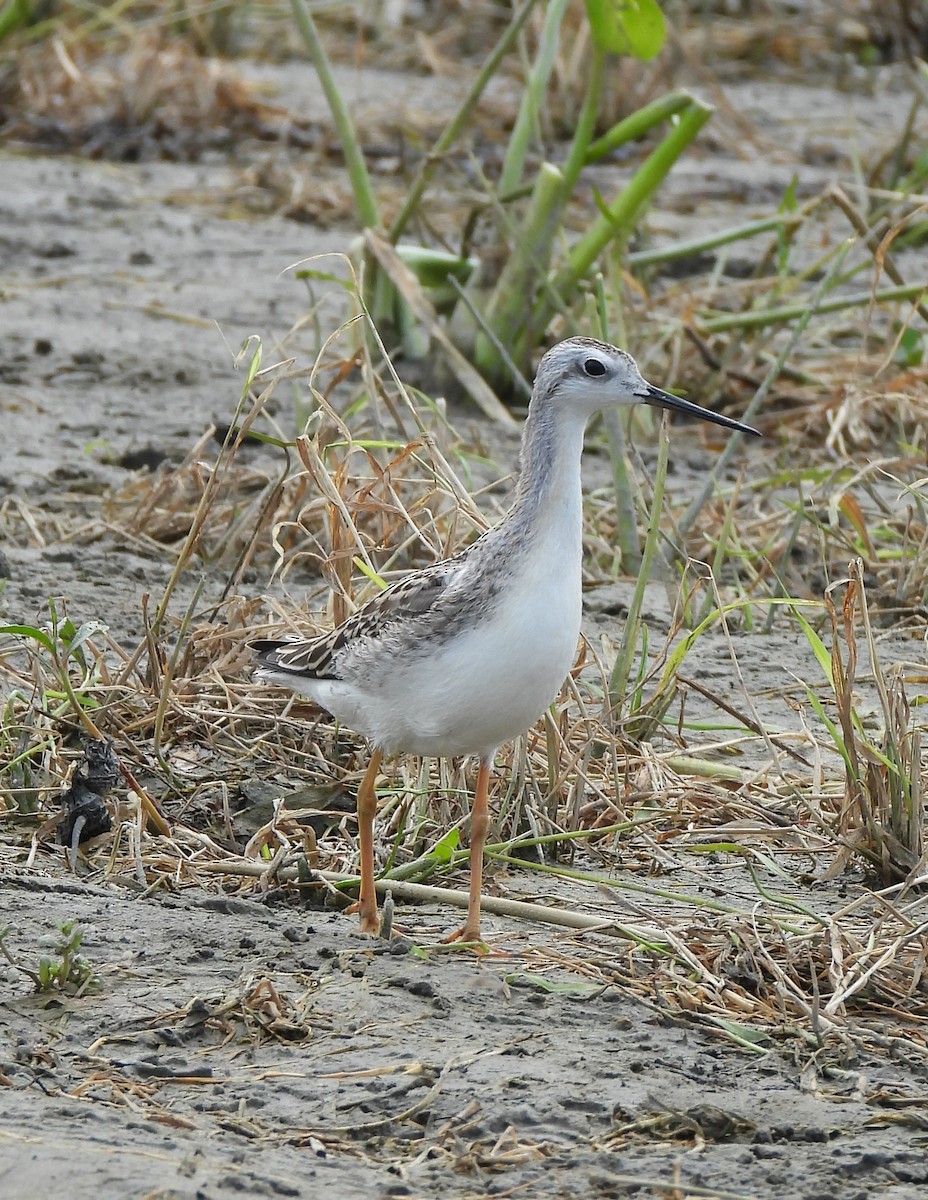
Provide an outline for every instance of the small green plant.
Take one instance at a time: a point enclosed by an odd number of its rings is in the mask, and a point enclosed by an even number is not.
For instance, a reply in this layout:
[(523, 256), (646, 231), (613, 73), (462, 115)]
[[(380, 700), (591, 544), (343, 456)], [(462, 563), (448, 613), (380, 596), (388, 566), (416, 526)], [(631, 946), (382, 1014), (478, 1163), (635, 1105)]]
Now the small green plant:
[(62, 992), (72, 996), (79, 996), (90, 990), (100, 986), (100, 981), (89, 962), (79, 951), (84, 933), (74, 920), (60, 923), (52, 948), (54, 953), (40, 955), (37, 971), (25, 966), (8, 950), (6, 942), (10, 932), (9, 927), (0, 931), (0, 951), (11, 965), (31, 980), (37, 993)]
[(27, 26), (35, 21), (37, 17), (33, 10), (35, 6), (28, 0), (8, 0), (0, 9), (0, 40), (2, 40), (19, 28)]
[[(90, 693), (97, 680), (98, 662), (89, 639), (106, 632), (106, 626), (98, 621), (87, 621), (77, 628), (69, 618), (60, 619), (54, 599), (49, 599), (50, 622), (47, 627), (16, 624), (0, 626), (0, 634), (33, 641), (47, 655), (52, 677), (52, 686), (46, 688), (43, 695), (43, 705), (57, 720), (70, 710), (93, 738), (101, 738), (89, 712), (99, 706)], [(75, 687), (71, 675), (72, 663), (80, 669), (80, 680)], [(85, 654), (85, 648), (92, 650), (90, 655)]]

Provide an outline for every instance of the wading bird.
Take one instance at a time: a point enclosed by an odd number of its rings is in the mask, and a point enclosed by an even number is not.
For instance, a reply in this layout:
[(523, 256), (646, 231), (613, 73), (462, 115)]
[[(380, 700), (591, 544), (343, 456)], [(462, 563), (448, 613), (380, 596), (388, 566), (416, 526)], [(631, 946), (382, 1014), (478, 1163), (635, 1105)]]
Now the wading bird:
[(361, 871), (359, 910), (362, 931), (378, 932), (372, 825), (376, 811), (375, 782), (383, 755), (399, 752), (443, 756), (477, 755), (479, 763), (470, 834), (470, 886), (467, 918), (457, 937), (479, 942), (483, 855), (487, 828), (489, 779), (496, 748), (528, 730), (557, 696), (575, 659), (581, 623), (582, 511), (581, 460), (585, 427), (592, 414), (607, 407), (643, 403), (688, 414), (758, 437), (755, 429), (671, 395), (645, 381), (629, 353), (591, 338), (573, 337), (554, 346), (541, 359), (522, 436), (521, 471), (512, 506), (499, 523), (454, 557), (417, 571), (388, 587), (330, 632), (317, 637), (254, 642), (259, 676), (309, 697), (341, 723), (370, 739), (373, 753), (357, 794)]

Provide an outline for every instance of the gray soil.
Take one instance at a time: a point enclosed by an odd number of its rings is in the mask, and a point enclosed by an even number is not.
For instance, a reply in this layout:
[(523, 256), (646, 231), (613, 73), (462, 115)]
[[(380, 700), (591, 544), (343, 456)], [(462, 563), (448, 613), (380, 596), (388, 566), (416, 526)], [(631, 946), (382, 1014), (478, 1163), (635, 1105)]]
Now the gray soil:
[[(645, 1001), (620, 975), (588, 982), (577, 965), (600, 958), (603, 934), (569, 935), (499, 916), (486, 919), (492, 954), (480, 959), (438, 946), (455, 919), (446, 909), (400, 904), (402, 938), (385, 944), (359, 936), (351, 917), (298, 907), (288, 895), (241, 901), (189, 887), (172, 895), (83, 881), (67, 870), (60, 850), (43, 844), (28, 861), (12, 817), (0, 831), (0, 926), (10, 927), (9, 949), (32, 965), (61, 921), (78, 920), (99, 987), (78, 998), (36, 996), (22, 973), (0, 966), (0, 1195), (18, 1200), (47, 1195), (194, 1200), (254, 1196), (715, 1196), (816, 1200), (915, 1200), (928, 1194), (924, 1136), (928, 1062), (915, 1047), (872, 1052), (852, 1036), (818, 1049), (808, 1027), (769, 1043), (763, 1055), (742, 1050), (697, 1015), (670, 1014), (660, 995)], [(1, 546), (11, 577), (0, 603), (6, 621), (35, 621), (51, 595), (66, 597), (74, 618), (105, 620), (118, 640), (139, 640), (141, 592), (161, 593), (170, 565), (142, 543), (99, 525), (103, 495), (130, 478), (121, 456), (148, 448), (179, 461), (215, 418), (229, 419), (242, 385), (229, 352), (255, 331), (272, 347), (305, 313), (306, 294), (283, 269), (299, 258), (348, 247), (351, 230), (326, 233), (279, 218), (227, 219), (207, 199), (237, 186), (231, 166), (116, 165), (6, 153), (0, 157), (0, 296), (4, 349), (0, 370), (0, 500), (37, 514), (46, 545), (22, 532)], [(844, 92), (792, 89), (794, 112), (768, 83), (730, 88), (728, 100), (751, 119), (765, 113), (767, 140), (799, 150), (807, 139), (844, 141), (853, 122), (860, 150), (905, 120), (906, 98), (880, 93), (851, 121)], [(673, 181), (654, 228), (677, 235), (683, 224), (673, 193), (708, 199), (719, 225), (731, 220), (721, 198), (736, 195), (743, 220), (771, 205), (794, 169), (773, 153), (767, 171), (729, 157), (694, 159)], [(737, 641), (751, 693), (768, 695), (808, 666), (808, 649), (760, 636)], [(629, 585), (593, 593), (589, 629), (611, 631)], [(721, 645), (706, 639), (704, 668), (719, 692), (738, 690)], [(782, 733), (795, 728), (795, 715), (777, 698), (760, 715)], [(93, 539), (55, 536), (56, 520), (73, 532), (81, 517), (97, 524)], [(308, 330), (286, 346), (311, 363), (315, 346)], [(518, 893), (518, 872), (496, 876), (493, 891)], [(293, 93), (304, 69), (279, 81), (294, 104), (313, 103)], [(807, 167), (802, 182), (819, 187), (829, 170)], [(515, 454), (512, 439), (498, 443), (504, 470)], [(334, 300), (321, 322), (334, 329), (339, 309)], [(548, 964), (543, 987), (534, 965), (542, 951)], [(911, 1106), (890, 1107), (891, 1096), (911, 1097)]]
[[(418, 958), (405, 940), (376, 944), (356, 933), (348, 917), (193, 895), (141, 898), (36, 871), (18, 872), (3, 883), (4, 906), (21, 947), (60, 919), (76, 919), (88, 930), (84, 949), (103, 979), (103, 990), (80, 1000), (42, 1000), (13, 985), (0, 1011), (6, 1040), (1, 1061), (10, 1086), (0, 1092), (0, 1178), (9, 1197), (38, 1197), (67, 1179), (68, 1195), (144, 1197), (505, 1195), (613, 1197), (682, 1180), (684, 1195), (917, 1200), (928, 1182), (924, 1151), (905, 1128), (882, 1124), (878, 1096), (925, 1083), (924, 1066), (882, 1057), (829, 1054), (824, 1078), (814, 1089), (808, 1082), (810, 1050), (747, 1056), (689, 1021), (671, 1018), (617, 986), (585, 987), (565, 971), (563, 993), (544, 990), (531, 970), (533, 952), (553, 943), (543, 930), (487, 921), (497, 953), (479, 961), (451, 952)], [(443, 916), (416, 911), (403, 923), (432, 947), (448, 926)], [(254, 988), (271, 980), (281, 1004)], [(595, 937), (571, 949), (596, 956)]]

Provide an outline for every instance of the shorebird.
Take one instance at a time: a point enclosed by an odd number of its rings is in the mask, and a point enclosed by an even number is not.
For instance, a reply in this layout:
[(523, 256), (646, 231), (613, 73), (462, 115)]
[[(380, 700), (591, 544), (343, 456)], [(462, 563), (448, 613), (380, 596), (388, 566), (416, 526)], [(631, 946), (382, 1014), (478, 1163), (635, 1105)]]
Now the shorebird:
[(643, 403), (684, 413), (757, 437), (757, 430), (668, 393), (647, 382), (628, 352), (588, 337), (574, 337), (553, 346), (540, 361), (522, 437), (521, 470), (512, 506), (500, 522), (455, 556), (407, 575), (382, 591), (330, 632), (316, 637), (253, 642), (259, 676), (307, 696), (372, 743), (372, 754), (357, 794), (361, 877), (358, 907), (361, 929), (378, 932), (372, 823), (376, 812), (375, 782), (384, 753), (479, 757), (470, 833), (470, 889), (466, 921), (455, 937), (479, 942), (483, 857), (488, 821), (488, 787), (496, 749), (529, 729), (557, 697), (575, 659), (581, 624), (582, 511), (581, 460), (585, 427), (591, 415), (607, 407)]

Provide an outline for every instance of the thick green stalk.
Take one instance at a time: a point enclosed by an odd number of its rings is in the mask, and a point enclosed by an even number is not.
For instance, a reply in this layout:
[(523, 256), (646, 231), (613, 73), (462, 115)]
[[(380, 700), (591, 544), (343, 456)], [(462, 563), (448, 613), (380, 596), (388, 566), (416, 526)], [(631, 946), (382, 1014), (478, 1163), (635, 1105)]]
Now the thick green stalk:
[(291, 0), (296, 23), (301, 33), (325, 94), (342, 147), (351, 183), (359, 220), (363, 228), (378, 228), (380, 223), (376, 202), (364, 160), (351, 119), (333, 76), (330, 63), (305, 0)]
[[(484, 314), (486, 325), (504, 345), (511, 345), (514, 331), (523, 329), (531, 315), (534, 299), (548, 270), (552, 245), (561, 215), (564, 178), (560, 170), (551, 164), (543, 163), (538, 173), (526, 217), (513, 250), (500, 275)], [(478, 330), (474, 347), (474, 363), (484, 376), (493, 382), (501, 382), (503, 367), (494, 339)]]
[(629, 575), (639, 575), (642, 561), (636, 507), (626, 453), (625, 435), (620, 412), (614, 408), (604, 410), (603, 419), (609, 445), (616, 504), (616, 541), (620, 549), (623, 572)]
[(499, 194), (505, 194), (518, 186), (522, 179), (524, 164), (531, 138), (537, 132), (539, 124), (539, 114), (557, 53), (559, 29), (569, 0), (551, 0), (547, 9), (538, 56), (527, 78), (518, 115), (509, 140), (498, 187)]
[(703, 237), (630, 253), (627, 258), (628, 265), (634, 267), (655, 265), (703, 253), (728, 244), (764, 233), (782, 229), (787, 230), (800, 225), (808, 215), (808, 205), (798, 212), (779, 214), (722, 230)]
[(467, 124), (484, 90), (512, 45), (534, 6), (536, 0), (525, 0), (522, 6), (514, 15), (509, 25), (488, 57), (460, 107), (436, 142), (409, 188), (406, 201), (389, 230), (388, 239), (395, 244), (415, 213), (434, 172), (440, 163), (443, 156), (457, 140)]
[(565, 181), (564, 190), (564, 204), (573, 193), (583, 167), (590, 161), (589, 152), (600, 101), (605, 54), (603, 50), (594, 45), (585, 96), (567, 158), (562, 169)]
[(600, 254), (611, 241), (625, 236), (630, 230), (637, 215), (660, 185), (674, 164), (712, 115), (713, 109), (693, 98), (677, 123), (634, 174), (622, 191), (584, 237), (574, 246), (567, 265), (554, 280), (555, 290), (562, 294), (571, 292), (591, 268)]
[(32, 6), (29, 0), (10, 0), (0, 12), (0, 40), (22, 26), (28, 25), (32, 19)]
[(531, 319), (513, 345), (513, 358), (520, 364), (527, 359), (540, 333), (544, 329), (556, 308), (555, 298), (571, 296), (581, 280), (589, 273), (600, 254), (613, 241), (626, 238), (642, 208), (660, 185), (676, 161), (693, 140), (712, 114), (713, 109), (692, 98), (689, 105), (677, 123), (634, 174), (622, 191), (584, 237), (573, 247), (566, 266), (549, 281), (547, 286), (537, 297)]
[[(699, 323), (700, 329), (707, 332), (718, 332), (740, 328), (756, 328), (800, 319), (810, 311), (807, 301), (795, 304), (739, 313), (727, 314), (717, 317), (703, 319)], [(898, 300), (913, 300), (926, 293), (928, 286), (923, 282), (833, 297), (814, 305), (814, 311), (819, 314), (833, 312), (848, 308)]]
[[(621, 555), (621, 567), (626, 574), (637, 575), (641, 566), (641, 549), (634, 477), (627, 452), (624, 415), (618, 410), (611, 406), (603, 411), (602, 417), (608, 440), (616, 505), (616, 525), (615, 536)], [(605, 284), (602, 273), (598, 272), (593, 280), (600, 336), (605, 341), (620, 345), (627, 345), (623, 308), (621, 275), (615, 280), (614, 295), (614, 321), (616, 332), (612, 334), (608, 317)]]
[(587, 146), (585, 162), (590, 163), (598, 161), (620, 146), (644, 136), (654, 127), (699, 102), (686, 90), (678, 90), (651, 102), (619, 122), (600, 138)]

